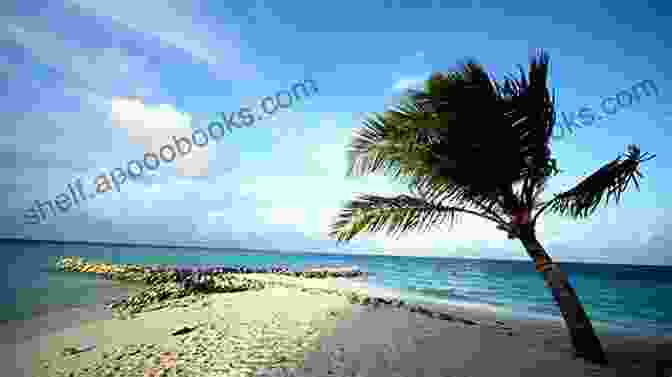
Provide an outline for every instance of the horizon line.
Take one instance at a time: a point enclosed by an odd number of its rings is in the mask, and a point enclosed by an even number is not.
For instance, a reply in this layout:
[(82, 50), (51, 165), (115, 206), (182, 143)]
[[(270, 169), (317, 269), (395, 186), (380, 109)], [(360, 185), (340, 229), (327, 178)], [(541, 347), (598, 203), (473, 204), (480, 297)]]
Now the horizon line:
[[(51, 240), (24, 238), (10, 238), (0, 237), (0, 242), (9, 241), (32, 242), (36, 243), (75, 244), (91, 245), (114, 246), (139, 247), (180, 249), (221, 250), (239, 250), (252, 252), (296, 254), (311, 254), (338, 255), (338, 253), (322, 251), (288, 251), (268, 249), (259, 249), (227, 247), (223, 247), (188, 245), (175, 245), (148, 243), (135, 243), (112, 241), (73, 241)], [(350, 253), (344, 253), (340, 255), (371, 256), (396, 257), (421, 258), (450, 259), (459, 259), (492, 261), (503, 262), (534, 262), (525, 258), (517, 259), (500, 259), (465, 256), (433, 256), (411, 255), (404, 255), (361, 253), (351, 251)], [(568, 260), (556, 263), (595, 264), (599, 264), (629, 266), (659, 267), (672, 267), (670, 264), (644, 264), (622, 263), (597, 262), (585, 261)]]

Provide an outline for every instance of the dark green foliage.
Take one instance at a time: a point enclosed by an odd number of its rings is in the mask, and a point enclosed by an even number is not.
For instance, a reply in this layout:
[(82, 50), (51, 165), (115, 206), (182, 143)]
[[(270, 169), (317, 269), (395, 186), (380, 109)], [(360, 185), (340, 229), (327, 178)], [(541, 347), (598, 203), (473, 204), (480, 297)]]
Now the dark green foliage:
[(552, 200), (545, 204), (554, 213), (580, 218), (591, 215), (602, 201), (607, 206), (611, 198), (614, 198), (617, 204), (620, 202), (621, 196), (632, 181), (639, 191), (639, 183), (637, 179), (644, 177), (639, 170), (639, 163), (652, 159), (656, 155), (641, 154), (640, 149), (635, 145), (629, 145), (627, 153), (606, 164), (590, 176), (583, 180), (574, 188), (564, 193), (558, 195)]
[(365, 195), (349, 202), (332, 225), (331, 236), (341, 241), (350, 240), (361, 232), (378, 232), (386, 228), (389, 234), (400, 234), (416, 230), (423, 231), (442, 224), (452, 225), (460, 214), (471, 214), (493, 221), (505, 230), (513, 212), (522, 209), (529, 211), (534, 219), (548, 208), (558, 214), (579, 217), (591, 214), (606, 192), (607, 201), (612, 195), (618, 200), (632, 179), (637, 185), (638, 165), (643, 161), (636, 146), (630, 146), (628, 158), (612, 161), (576, 187), (546, 203), (539, 200), (548, 179), (560, 172), (556, 159), (551, 156), (550, 142), (556, 120), (555, 101), (548, 88), (549, 56), (541, 50), (530, 62), (528, 76), (520, 66), (520, 79), (510, 76), (499, 82), (492, 80), (483, 67), (472, 59), (464, 62), (456, 72), (435, 73), (426, 81), (424, 91), (410, 90), (398, 106), (381, 114), (373, 114), (364, 121), (364, 127), (356, 133), (350, 146), (348, 175), (383, 174), (408, 185), (412, 195), (389, 197)]

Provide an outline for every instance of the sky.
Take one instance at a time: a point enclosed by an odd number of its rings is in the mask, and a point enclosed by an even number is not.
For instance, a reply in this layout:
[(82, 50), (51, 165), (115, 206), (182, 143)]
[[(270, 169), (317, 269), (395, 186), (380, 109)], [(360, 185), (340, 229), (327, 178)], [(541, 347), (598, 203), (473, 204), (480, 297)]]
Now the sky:
[[(570, 188), (579, 180), (625, 151), (626, 144), (635, 143), (658, 157), (644, 164), (641, 190), (625, 192), (621, 205), (608, 205), (588, 220), (574, 221), (547, 214), (538, 226), (538, 235), (554, 260), (638, 264), (672, 264), (672, 210), (668, 196), (672, 158), (668, 152), (672, 125), (671, 31), (665, 22), (672, 12), (663, 2), (625, 3), (598, 1), (529, 2), (487, 1), (371, 1), (363, 2), (179, 1), (28, 0), (2, 3), (0, 94), (4, 103), (0, 133), (0, 195), (0, 237), (71, 241), (100, 241), (318, 252), (512, 259), (527, 259), (521, 244), (481, 219), (465, 217), (452, 229), (444, 228), (398, 238), (369, 234), (341, 246), (327, 236), (329, 225), (344, 203), (361, 193), (392, 195), (406, 192), (405, 187), (379, 176), (346, 178), (346, 149), (364, 114), (380, 112), (395, 104), (404, 89), (416, 87), (433, 72), (450, 70), (466, 58), (475, 57), (498, 79), (518, 72), (518, 64), (526, 67), (533, 49), (544, 48), (551, 57), (550, 84), (556, 96), (559, 120), (587, 106), (598, 110), (602, 100), (647, 79), (654, 83), (659, 95), (644, 96), (601, 121), (552, 142), (553, 154), (565, 172), (551, 181), (545, 197)], [(184, 137), (243, 107), (259, 109), (259, 100), (313, 79), (317, 90), (247, 127), (227, 129), (224, 136), (143, 174), (119, 186), (36, 224), (26, 223), (24, 216), (36, 201), (53, 200), (78, 179), (88, 194), (111, 182), (101, 177), (172, 142), (170, 137)]]

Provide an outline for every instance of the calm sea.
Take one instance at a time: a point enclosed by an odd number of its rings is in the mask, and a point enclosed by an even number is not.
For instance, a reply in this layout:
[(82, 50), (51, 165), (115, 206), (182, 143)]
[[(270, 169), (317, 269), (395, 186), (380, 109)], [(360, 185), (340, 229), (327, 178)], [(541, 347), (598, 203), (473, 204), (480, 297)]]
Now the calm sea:
[[(535, 272), (531, 262), (368, 255), (347, 255), (304, 253), (253, 252), (244, 250), (228, 250), (153, 247), (141, 246), (116, 246), (0, 241), (0, 261), (5, 270), (6, 284), (0, 285), (0, 321), (28, 319), (44, 312), (99, 303), (106, 283), (88, 275), (58, 272), (54, 268), (56, 257), (63, 255), (74, 255), (116, 263), (136, 263), (182, 265), (209, 264), (259, 266), (282, 264), (297, 268), (308, 265), (356, 265), (371, 274), (368, 279), (370, 284), (399, 291), (407, 301), (489, 306), (506, 316), (540, 318), (560, 318), (560, 312), (554, 304), (550, 292), (544, 287), (542, 277)], [(672, 266), (650, 266), (562, 263), (561, 267), (569, 276), (598, 332), (625, 333), (636, 335), (672, 335)]]

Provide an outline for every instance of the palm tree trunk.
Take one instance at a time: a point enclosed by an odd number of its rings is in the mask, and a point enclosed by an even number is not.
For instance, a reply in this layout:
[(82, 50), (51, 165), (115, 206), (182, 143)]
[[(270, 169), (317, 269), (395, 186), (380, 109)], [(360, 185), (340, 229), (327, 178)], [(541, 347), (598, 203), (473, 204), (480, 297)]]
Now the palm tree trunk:
[(590, 321), (581, 304), (577, 295), (569, 283), (567, 277), (551, 259), (537, 239), (533, 227), (524, 224), (520, 229), (519, 237), (528, 254), (535, 262), (535, 267), (538, 272), (542, 273), (547, 287), (549, 287), (566, 323), (576, 355), (599, 364), (606, 364), (607, 360), (600, 342), (595, 333)]

